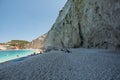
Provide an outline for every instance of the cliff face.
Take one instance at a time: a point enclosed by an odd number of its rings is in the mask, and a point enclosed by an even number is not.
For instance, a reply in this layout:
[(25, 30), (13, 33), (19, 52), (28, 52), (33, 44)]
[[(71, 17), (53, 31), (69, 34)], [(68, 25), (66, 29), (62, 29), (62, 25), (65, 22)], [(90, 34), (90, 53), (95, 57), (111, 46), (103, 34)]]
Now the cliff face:
[(29, 48), (36, 49), (40, 48), (44, 48), (44, 44), (46, 39), (47, 34), (45, 34), (41, 36), (31, 42), (24, 47)]
[(45, 46), (46, 48), (51, 47), (51, 48), (55, 47), (59, 48), (60, 47), (70, 47), (74, 48), (76, 47), (95, 48), (104, 48), (108, 49), (120, 48), (120, 0), (68, 0), (66, 4), (60, 12), (59, 15), (51, 29), (48, 33), (47, 38), (45, 42)]

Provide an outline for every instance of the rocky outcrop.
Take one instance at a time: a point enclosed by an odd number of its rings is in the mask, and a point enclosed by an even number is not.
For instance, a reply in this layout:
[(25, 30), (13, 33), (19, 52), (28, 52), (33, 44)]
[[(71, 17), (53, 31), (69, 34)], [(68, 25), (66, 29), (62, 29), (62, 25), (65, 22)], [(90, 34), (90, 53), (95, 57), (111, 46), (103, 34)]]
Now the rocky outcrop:
[(120, 10), (120, 0), (68, 0), (64, 7), (63, 8), (60, 12), (59, 15), (51, 29), (48, 33), (47, 38), (45, 42), (45, 46), (46, 48), (50, 47), (52, 48), (57, 47), (55, 48), (63, 47), (61, 48), (69, 47), (76, 48), (76, 47), (95, 48), (100, 48), (111, 49), (120, 48)]
[(43, 35), (34, 40), (25, 46), (25, 48), (40, 49), (43, 49), (44, 48), (44, 44), (46, 39), (47, 33)]
[(7, 48), (5, 46), (1, 45), (0, 46), (0, 50), (7, 50)]
[(0, 50), (5, 50), (16, 49), (14, 46), (9, 46), (11, 45), (3, 44), (5, 45), (0, 45)]

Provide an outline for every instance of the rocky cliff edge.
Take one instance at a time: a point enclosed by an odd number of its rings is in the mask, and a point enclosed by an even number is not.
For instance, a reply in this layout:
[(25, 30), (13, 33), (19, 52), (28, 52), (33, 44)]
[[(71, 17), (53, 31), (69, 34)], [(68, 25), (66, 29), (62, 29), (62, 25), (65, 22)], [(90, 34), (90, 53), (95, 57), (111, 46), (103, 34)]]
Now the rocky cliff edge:
[(60, 48), (75, 48), (79, 47), (90, 48), (96, 48), (113, 49), (120, 48), (120, 10), (120, 0), (68, 0), (64, 7), (63, 8), (60, 12), (58, 17), (53, 25), (51, 29), (48, 33), (47, 38), (45, 42), (45, 47), (48, 48), (48, 47), (55, 48), (53, 47)]

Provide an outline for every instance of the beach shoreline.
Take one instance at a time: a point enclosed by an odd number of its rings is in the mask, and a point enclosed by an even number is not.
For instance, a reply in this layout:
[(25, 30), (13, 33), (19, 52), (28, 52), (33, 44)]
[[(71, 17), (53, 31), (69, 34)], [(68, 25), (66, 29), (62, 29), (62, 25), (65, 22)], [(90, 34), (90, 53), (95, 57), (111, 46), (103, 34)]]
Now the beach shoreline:
[[(0, 79), (3, 80), (23, 80), (21, 79), (28, 80), (50, 80), (48, 79), (57, 80), (61, 80), (59, 79), (65, 80), (66, 78), (69, 80), (89, 80), (87, 79), (94, 80), (103, 80), (101, 79), (109, 80), (111, 79), (118, 80), (120, 79), (120, 75), (119, 77), (120, 71), (120, 51), (111, 50), (99, 49), (87, 49), (80, 48), (76, 49), (68, 49), (72, 52), (68, 53), (64, 52), (66, 51), (57, 51), (51, 50), (53, 51), (45, 52), (44, 54), (32, 56), (28, 56), (27, 58), (23, 58), (23, 60), (19, 61), (12, 61), (0, 64)], [(114, 74), (114, 77), (110, 75)], [(117, 74), (116, 72), (117, 69)], [(105, 74), (100, 74), (103, 73)], [(112, 73), (111, 71), (112, 69)], [(114, 66), (115, 65), (117, 66)], [(19, 75), (20, 74), (22, 75)]]
[[(34, 55), (36, 54), (33, 54), (37, 52), (33, 49), (20, 49), (18, 50), (12, 49), (8, 50), (1, 50), (1, 55), (2, 53), (1, 57), (2, 55), (4, 56), (0, 58), (0, 63), (9, 62), (7, 61), (12, 61), (12, 60), (21, 58), (33, 55)], [(10, 55), (13, 54), (13, 57)], [(15, 57), (15, 55), (16, 55), (16, 56)]]

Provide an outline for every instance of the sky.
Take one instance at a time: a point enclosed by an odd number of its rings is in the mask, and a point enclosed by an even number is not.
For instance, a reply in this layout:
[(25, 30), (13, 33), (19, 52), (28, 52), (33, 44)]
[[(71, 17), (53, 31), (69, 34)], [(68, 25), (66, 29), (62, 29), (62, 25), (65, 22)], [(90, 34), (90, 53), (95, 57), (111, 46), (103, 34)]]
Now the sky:
[(59, 12), (65, 4), (67, 0), (0, 0), (0, 43), (5, 42), (7, 42), (11, 40), (26, 40), (31, 41), (36, 38), (45, 33), (48, 32), (54, 23), (59, 13)]

